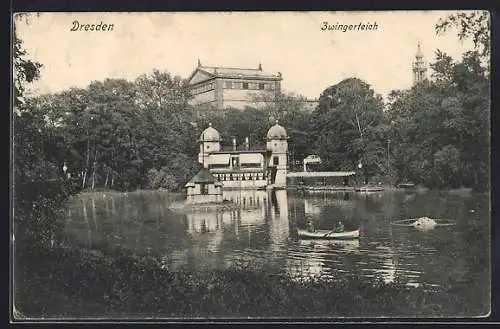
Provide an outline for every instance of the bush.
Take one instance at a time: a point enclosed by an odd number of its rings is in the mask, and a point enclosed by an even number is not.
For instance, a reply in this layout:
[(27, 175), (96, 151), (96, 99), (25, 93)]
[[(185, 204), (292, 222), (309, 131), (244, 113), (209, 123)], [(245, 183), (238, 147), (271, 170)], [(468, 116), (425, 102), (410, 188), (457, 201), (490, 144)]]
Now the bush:
[(149, 170), (147, 175), (148, 179), (148, 187), (152, 189), (156, 189), (163, 188), (169, 190), (175, 190), (179, 187), (179, 183), (177, 181), (176, 177), (168, 172), (166, 168), (163, 168), (159, 171), (153, 168)]
[(464, 283), (464, 287), (449, 289), (438, 289), (425, 287), (411, 288), (398, 283), (385, 284), (381, 279), (370, 282), (358, 276), (349, 277), (338, 275), (332, 279), (303, 277), (293, 279), (284, 275), (274, 275), (244, 264), (236, 264), (225, 270), (190, 271), (185, 269), (171, 271), (155, 259), (130, 255), (123, 251), (108, 251), (96, 253), (90, 250), (60, 247), (49, 251), (42, 249), (32, 251), (33, 260), (27, 260), (20, 266), (17, 291), (16, 308), (26, 316), (51, 318), (72, 317), (142, 318), (147, 317), (163, 318), (176, 317), (242, 317), (298, 317), (319, 316), (326, 317), (353, 316), (358, 317), (391, 316), (421, 317), (474, 316), (486, 313), (487, 306), (477, 283), (467, 290), (470, 294), (463, 292), (471, 283)]
[(14, 225), (16, 240), (23, 239), (28, 240), (30, 244), (41, 246), (48, 244), (51, 236), (60, 228), (57, 220), (61, 214), (61, 207), (68, 198), (72, 194), (79, 190), (78, 182), (73, 180), (54, 180), (50, 181), (37, 181), (20, 183), (15, 185), (14, 202)]

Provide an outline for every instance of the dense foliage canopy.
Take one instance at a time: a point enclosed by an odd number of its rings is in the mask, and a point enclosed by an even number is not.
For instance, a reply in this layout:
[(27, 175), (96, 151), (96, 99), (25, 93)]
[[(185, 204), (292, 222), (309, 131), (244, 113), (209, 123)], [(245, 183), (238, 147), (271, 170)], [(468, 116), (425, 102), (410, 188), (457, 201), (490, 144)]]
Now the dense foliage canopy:
[(243, 110), (229, 109), (222, 115), (195, 116), (198, 109), (188, 107), (189, 95), (185, 81), (168, 73), (155, 70), (132, 81), (112, 79), (91, 82), (86, 88), (74, 88), (55, 94), (25, 97), (24, 86), (37, 78), (41, 65), (26, 59), (21, 40), (15, 37), (15, 90), (14, 147), (16, 180), (50, 179), (63, 176), (62, 168), (65, 163), (69, 174), (81, 180), (82, 187), (104, 187), (125, 190), (139, 188), (166, 188), (178, 191), (198, 169), (196, 140), (211, 121), (224, 138), (223, 146), (231, 148), (233, 137), (241, 145), (248, 136), (251, 148), (264, 148), (266, 132), (277, 118), (289, 133), (290, 169), (299, 171), (302, 159), (313, 153), (322, 157), (322, 170), (357, 170), (367, 181), (393, 183), (409, 180), (430, 187), (450, 188), (462, 186), (487, 189), (489, 185), (489, 119), (490, 103), (488, 14), (456, 14), (443, 18), (436, 26), (436, 31), (440, 33), (457, 26), (459, 38), (473, 38), (475, 48), (457, 61), (438, 49), (431, 65), (432, 73), (429, 79), (406, 90), (393, 90), (386, 101), (376, 94), (368, 83), (357, 78), (346, 79), (327, 88), (320, 94), (318, 107), (312, 112), (305, 110), (302, 96), (282, 93), (272, 107), (249, 107)]

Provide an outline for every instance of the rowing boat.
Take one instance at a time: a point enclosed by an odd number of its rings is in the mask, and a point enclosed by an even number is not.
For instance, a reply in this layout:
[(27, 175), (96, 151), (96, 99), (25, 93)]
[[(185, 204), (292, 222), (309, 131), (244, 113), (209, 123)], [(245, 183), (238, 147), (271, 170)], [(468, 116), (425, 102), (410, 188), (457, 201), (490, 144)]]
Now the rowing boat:
[(306, 230), (302, 229), (298, 229), (298, 236), (301, 238), (325, 239), (355, 239), (359, 238), (359, 229), (357, 230), (341, 232), (334, 232), (330, 230), (317, 230), (314, 232), (310, 232)]
[(362, 187), (358, 188), (355, 188), (355, 191), (358, 192), (379, 192), (384, 191), (384, 188), (382, 187)]

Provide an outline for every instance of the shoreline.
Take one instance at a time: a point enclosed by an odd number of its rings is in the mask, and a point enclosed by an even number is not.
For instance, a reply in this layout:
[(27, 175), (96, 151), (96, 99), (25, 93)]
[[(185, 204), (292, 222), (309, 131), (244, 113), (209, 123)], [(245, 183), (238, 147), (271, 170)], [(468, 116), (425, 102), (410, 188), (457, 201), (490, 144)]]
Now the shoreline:
[[(367, 317), (380, 316), (403, 317), (431, 317), (456, 316), (475, 317), (487, 315), (488, 302), (478, 289), (485, 289), (477, 282), (462, 283), (452, 288), (437, 289), (430, 287), (410, 287), (397, 283), (385, 283), (377, 278), (369, 282), (355, 276), (349, 277), (338, 275), (334, 280), (322, 278), (294, 279), (287, 276), (277, 276), (255, 268), (250, 264), (238, 264), (226, 269), (197, 271), (182, 270), (172, 271), (164, 268), (157, 262), (144, 257), (135, 257), (124, 252), (96, 253), (86, 248), (81, 249), (57, 247), (52, 249), (35, 249), (28, 247), (21, 250), (25, 256), (18, 263), (19, 282), (15, 292), (17, 311), (25, 318), (69, 318), (90, 316), (119, 318), (136, 316), (161, 318), (190, 317), (216, 318), (239, 317), (326, 317)], [(248, 288), (248, 282), (252, 282), (252, 289)]]
[[(369, 189), (384, 189), (376, 192), (393, 191), (406, 191), (410, 192), (413, 191), (417, 192), (432, 191), (445, 192), (459, 194), (480, 193), (482, 194), (490, 192), (476, 191), (472, 188), (465, 187), (441, 189), (435, 188), (430, 188), (422, 186), (417, 186), (410, 188), (399, 187), (383, 185), (375, 185), (351, 186), (347, 187), (331, 185), (322, 186), (322, 185), (317, 186), (313, 185), (290, 185), (281, 190), (302, 190), (306, 188), (313, 190), (330, 190), (336, 192), (360, 192), (356, 190), (368, 188)], [(176, 195), (184, 195), (184, 191), (171, 191), (164, 189), (140, 189), (132, 191), (123, 191), (108, 189), (110, 190), (99, 190), (82, 190), (75, 195), (104, 194), (137, 194), (162, 193)], [(232, 191), (236, 191), (240, 190), (245, 191), (270, 191), (273, 189), (243, 188), (242, 189), (236, 188), (225, 188), (222, 190)]]

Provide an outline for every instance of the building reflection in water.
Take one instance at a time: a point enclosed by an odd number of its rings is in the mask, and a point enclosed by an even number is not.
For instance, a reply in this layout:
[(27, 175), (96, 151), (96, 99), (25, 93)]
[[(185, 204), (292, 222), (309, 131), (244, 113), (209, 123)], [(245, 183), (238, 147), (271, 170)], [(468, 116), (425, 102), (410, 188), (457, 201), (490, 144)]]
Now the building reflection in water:
[[(273, 257), (267, 253), (283, 250), (288, 238), (288, 204), (286, 190), (281, 190), (276, 192), (253, 190), (223, 190), (223, 198), (231, 201), (238, 205), (238, 209), (218, 209), (214, 208), (191, 211), (185, 214), (185, 225), (186, 231), (190, 236), (191, 242), (189, 254), (195, 258), (200, 258), (200, 262), (208, 266), (210, 262), (217, 266), (227, 266), (236, 260), (260, 263)], [(232, 244), (232, 248), (220, 247), (224, 242)], [(177, 253), (177, 263), (183, 263), (181, 254)]]
[(270, 194), (273, 199), (273, 210), (271, 213), (271, 219), (272, 219), (269, 223), (270, 236), (272, 252), (273, 250), (275, 252), (283, 249), (281, 246), (286, 245), (289, 236), (288, 213), (288, 205), (287, 194), (286, 190), (278, 190)]
[[(238, 205), (238, 209), (203, 209), (175, 215), (169, 212), (166, 201), (161, 198), (155, 202), (144, 202), (139, 198), (118, 197), (110, 196), (105, 198), (81, 197), (75, 205), (67, 210), (68, 217), (67, 226), (90, 246), (99, 241), (107, 240), (110, 245), (127, 247), (138, 251), (142, 249), (160, 252), (162, 261), (170, 268), (186, 267), (190, 268), (219, 267), (227, 267), (237, 261), (272, 267), (293, 276), (307, 277), (313, 275), (344, 271), (349, 265), (344, 264), (346, 255), (359, 251), (359, 240), (349, 241), (301, 241), (296, 238), (296, 225), (307, 217), (326, 220), (330, 217), (349, 217), (353, 200), (338, 196), (327, 199), (319, 198), (288, 198), (286, 190), (269, 191), (249, 190), (224, 190), (223, 199), (230, 200)], [(389, 260), (390, 250), (383, 250), (377, 247), (378, 258), (384, 256), (384, 265), (380, 263), (366, 266), (380, 269), (380, 273), (390, 272), (392, 264)]]
[[(465, 280), (475, 268), (469, 268), (467, 259), (455, 255), (465, 255), (467, 242), (465, 235), (453, 227), (423, 234), (406, 228), (391, 227), (391, 221), (407, 214), (411, 201), (405, 194), (385, 194), (381, 199), (376, 195), (343, 194), (324, 196), (297, 196), (291, 191), (279, 190), (274, 192), (251, 190), (223, 190), (223, 197), (239, 205), (236, 210), (201, 210), (185, 213), (175, 212), (169, 209), (169, 204), (175, 199), (167, 193), (153, 192), (149, 195), (135, 194), (110, 194), (106, 196), (82, 194), (71, 199), (66, 208), (65, 242), (92, 248), (121, 248), (148, 255), (153, 254), (170, 268), (187, 267), (195, 269), (204, 267), (223, 268), (240, 261), (265, 266), (265, 270), (279, 271), (294, 276), (359, 274), (363, 277), (379, 276), (386, 282), (393, 282), (397, 279), (407, 284), (426, 283), (445, 283), (449, 280)], [(362, 227), (359, 240), (339, 242), (335, 241), (301, 240), (297, 238), (296, 226), (301, 227), (309, 217), (316, 220), (322, 230), (331, 228), (337, 219), (345, 220), (345, 227)], [(413, 211), (417, 214), (423, 206), (416, 204)], [(425, 198), (425, 204), (431, 202)]]
[(321, 213), (321, 209), (316, 205), (309, 199), (304, 199), (304, 213), (307, 215), (318, 215)]
[[(302, 280), (316, 276), (327, 277), (342, 275), (353, 272), (354, 268), (358, 267), (357, 260), (361, 256), (360, 241), (364, 238), (362, 231), (360, 239), (346, 240), (329, 240), (317, 239), (309, 240), (296, 238), (296, 243), (288, 253), (286, 268), (288, 275)], [(301, 226), (305, 224), (304, 220), (311, 220), (321, 229), (330, 229), (337, 220), (343, 220), (347, 227), (354, 229), (362, 226), (359, 218), (355, 218), (356, 199), (347, 194), (348, 193), (332, 193), (310, 197), (293, 199), (293, 211), (298, 213), (298, 220), (295, 226)], [(302, 211), (303, 216), (299, 215)]]
[(264, 191), (223, 191), (223, 197), (239, 205), (238, 209), (225, 210), (212, 208), (204, 210), (202, 209), (186, 213), (188, 224), (187, 231), (190, 233), (204, 233), (220, 231), (226, 226), (232, 226), (237, 236), (242, 226), (255, 225), (259, 225), (265, 223), (267, 199), (267, 193)]
[(359, 239), (349, 240), (325, 240), (315, 239), (313, 240), (299, 240), (296, 251), (290, 251), (287, 259), (286, 270), (287, 274), (291, 277), (303, 280), (311, 277), (318, 276), (327, 278), (332, 276), (352, 272), (347, 264), (345, 264), (345, 260), (352, 256), (359, 253)]
[(367, 269), (375, 275), (382, 279), (386, 283), (391, 283), (395, 281), (396, 275), (396, 256), (392, 246), (377, 246), (376, 251), (377, 257), (380, 261), (376, 264), (375, 264), (373, 269)]

